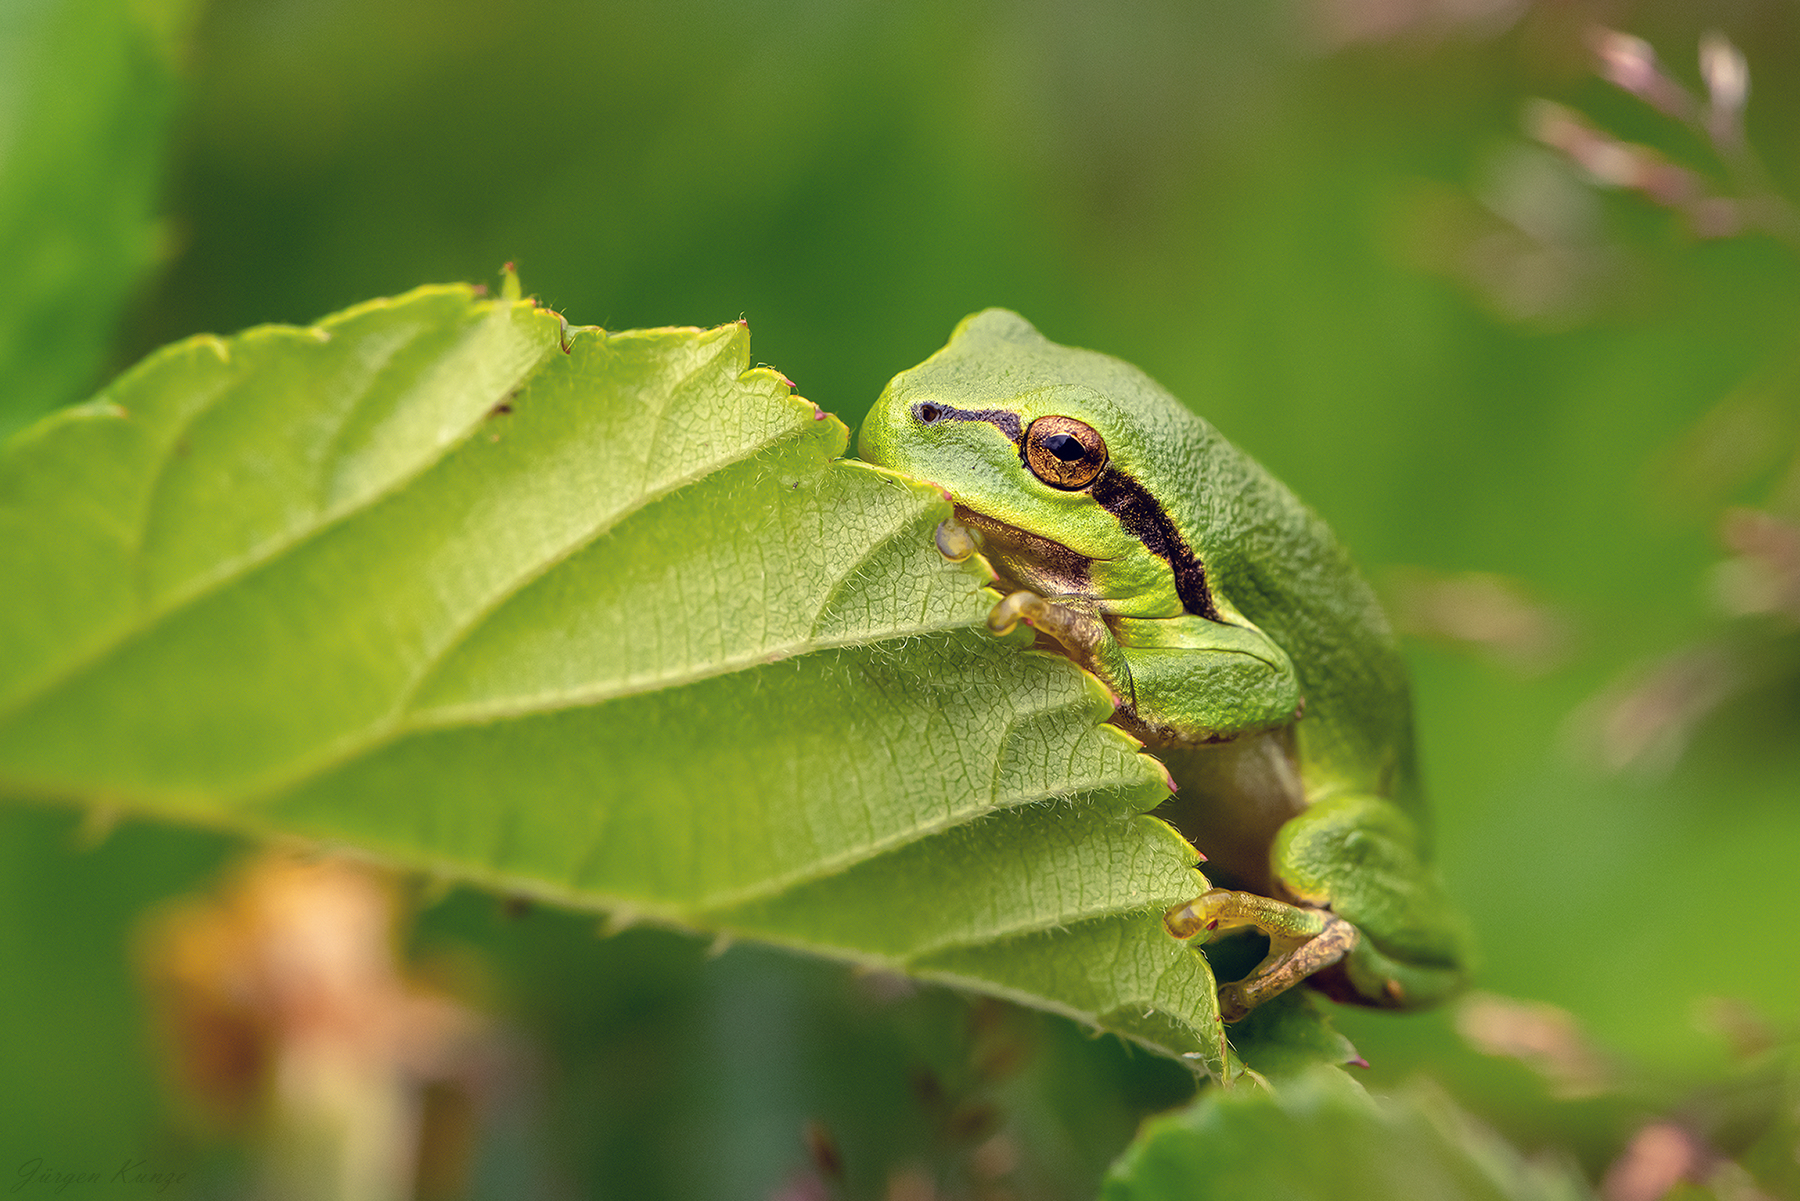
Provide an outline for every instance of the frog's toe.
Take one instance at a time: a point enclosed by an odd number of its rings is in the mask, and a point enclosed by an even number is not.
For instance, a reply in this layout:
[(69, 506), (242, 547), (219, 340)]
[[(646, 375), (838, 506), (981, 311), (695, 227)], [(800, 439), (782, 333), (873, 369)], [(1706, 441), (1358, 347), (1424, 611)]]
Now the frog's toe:
[(995, 635), (1005, 635), (1011, 633), (1021, 621), (1034, 627), (1041, 624), (1049, 609), (1049, 602), (1037, 594), (1028, 590), (1018, 590), (1008, 595), (991, 610), (987, 620), (988, 629)]
[(962, 562), (974, 555), (979, 548), (973, 532), (952, 517), (939, 523), (934, 536), (935, 545), (943, 557), (952, 562)]
[(1248, 1015), (1253, 1006), (1246, 1001), (1241, 982), (1232, 982), (1219, 986), (1217, 994), (1218, 1007), (1221, 1020), (1226, 1023), (1234, 1023)]

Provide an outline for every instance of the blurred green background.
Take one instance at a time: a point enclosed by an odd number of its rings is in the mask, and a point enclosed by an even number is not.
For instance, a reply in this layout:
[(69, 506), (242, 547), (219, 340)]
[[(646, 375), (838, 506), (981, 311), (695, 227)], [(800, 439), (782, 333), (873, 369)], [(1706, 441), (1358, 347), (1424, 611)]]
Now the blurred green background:
[[(1696, 92), (1695, 45), (1716, 28), (1744, 50), (1750, 68), (1749, 137), (1785, 196), (1800, 169), (1800, 12), (1784, 1), (1295, 0), (1291, 3), (557, 3), (552, 0), (217, 0), (210, 4), (18, 0), (0, 30), (0, 216), (28, 315), (9, 310), (1, 431), (82, 395), (156, 345), (194, 333), (310, 318), (425, 281), (486, 279), (513, 260), (530, 291), (575, 322), (627, 327), (750, 320), (757, 354), (853, 425), (890, 375), (929, 354), (969, 310), (1016, 307), (1053, 339), (1114, 352), (1153, 374), (1320, 509), (1391, 598), (1409, 641), (1442, 866), (1480, 936), (1483, 990), (1560, 1006), (1586, 1031), (1608, 1083), (1571, 1102), (1520, 1063), (1477, 1054), (1449, 1014), (1342, 1017), (1381, 1085), (1427, 1071), (1527, 1149), (1559, 1148), (1597, 1176), (1643, 1120), (1677, 1110), (1718, 1140), (1701, 1102), (1747, 1072), (1742, 1047), (1791, 1042), (1800, 1006), (1793, 914), (1800, 912), (1800, 567), (1791, 533), (1800, 515), (1800, 254), (1775, 236), (1697, 237), (1686, 215), (1630, 189), (1603, 189), (1529, 136), (1527, 102), (1547, 96), (1739, 193), (1704, 140), (1597, 77), (1588, 32), (1599, 24), (1644, 36)], [(952, 1112), (979, 1103), (1035, 1157), (1019, 1195), (1085, 1196), (1141, 1115), (1185, 1096), (1182, 1072), (1035, 1016), (1008, 1015), (1025, 1067), (967, 1075), (992, 1016), (941, 992), (877, 999), (838, 968), (637, 931), (595, 943), (589, 922), (546, 912), (505, 920), (488, 897), (420, 902), (416, 952), (475, 961), (481, 1004), (515, 1028), (536, 1065), (515, 1138), (484, 1150), (480, 1195), (766, 1196), (809, 1171), (804, 1123), (822, 1122), (842, 1145), (851, 1195), (880, 1195), (892, 1164), (950, 1165), (979, 1141)], [(234, 1151), (200, 1133), (167, 1098), (129, 951), (146, 907), (205, 882), (238, 849), (212, 834), (128, 826), (91, 848), (70, 814), (5, 811), (0, 929), (0, 1122), (11, 1158), (103, 1167), (128, 1154), (195, 1167), (201, 1186), (229, 1196)]]

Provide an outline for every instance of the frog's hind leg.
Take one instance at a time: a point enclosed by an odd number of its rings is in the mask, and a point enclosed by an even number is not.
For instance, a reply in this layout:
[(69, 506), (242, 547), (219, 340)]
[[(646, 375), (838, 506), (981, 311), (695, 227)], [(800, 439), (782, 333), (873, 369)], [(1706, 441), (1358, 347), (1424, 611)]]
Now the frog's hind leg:
[(1435, 871), (1422, 858), (1418, 828), (1410, 816), (1389, 799), (1366, 795), (1342, 795), (1318, 802), (1282, 826), (1271, 850), (1271, 867), (1282, 888), (1304, 904), (1321, 907), (1353, 925), (1361, 935), (1338, 968), (1315, 983), (1337, 999), (1382, 1007), (1415, 1007), (1433, 1004), (1455, 993), (1464, 985), (1465, 934)]
[(1351, 794), (1320, 801), (1287, 821), (1276, 835), (1270, 857), (1273, 880), (1296, 904), (1253, 893), (1215, 889), (1164, 915), (1170, 933), (1182, 939), (1242, 928), (1255, 928), (1270, 937), (1269, 955), (1244, 979), (1219, 987), (1221, 1014), (1230, 1022), (1307, 977), (1335, 999), (1382, 1007), (1415, 1007), (1433, 1004), (1455, 993), (1465, 984), (1463, 931), (1434, 871), (1423, 861), (1417, 827), (1406, 813), (1386, 798)]
[(1168, 910), (1164, 923), (1172, 935), (1183, 939), (1241, 928), (1255, 928), (1269, 937), (1270, 949), (1263, 961), (1241, 980), (1221, 985), (1218, 994), (1221, 1016), (1227, 1022), (1236, 1021), (1261, 1004), (1322, 969), (1341, 961), (1359, 942), (1357, 929), (1336, 915), (1319, 908), (1297, 906), (1252, 893), (1214, 888), (1195, 900)]

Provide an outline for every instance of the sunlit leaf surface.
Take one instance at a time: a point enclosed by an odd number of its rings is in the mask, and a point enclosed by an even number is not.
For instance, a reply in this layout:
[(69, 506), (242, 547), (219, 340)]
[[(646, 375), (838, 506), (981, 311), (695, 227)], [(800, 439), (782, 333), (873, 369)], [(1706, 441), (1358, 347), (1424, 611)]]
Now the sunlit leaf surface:
[(1065, 1013), (1222, 1072), (1225, 1058), (1206, 961), (1162, 932), (1159, 911), (1200, 887), (1190, 847), (1147, 811), (1167, 794), (1162, 770), (1111, 726), (1105, 690), (1065, 661), (986, 634), (986, 567), (945, 563), (930, 538), (948, 503), (929, 487), (841, 458), (848, 435), (770, 369), (749, 369), (747, 328), (567, 332), (554, 313), (445, 286), (358, 307), (309, 329), (269, 328), (167, 348), (90, 403), (23, 433), (0, 458), (0, 572), (14, 592), (0, 612), (0, 791), (347, 845), (404, 865), (612, 915), (761, 940), (937, 979)]

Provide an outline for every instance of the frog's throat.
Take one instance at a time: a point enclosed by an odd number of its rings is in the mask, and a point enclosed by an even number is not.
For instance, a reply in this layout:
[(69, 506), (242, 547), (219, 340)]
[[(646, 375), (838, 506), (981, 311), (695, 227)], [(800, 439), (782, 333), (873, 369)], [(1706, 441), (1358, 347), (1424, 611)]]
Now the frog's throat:
[(996, 572), (1003, 591), (1026, 588), (1048, 595), (1087, 595), (1091, 590), (1091, 566), (1094, 560), (1060, 543), (968, 508), (959, 503), (954, 505), (955, 520), (979, 533), (983, 550)]

